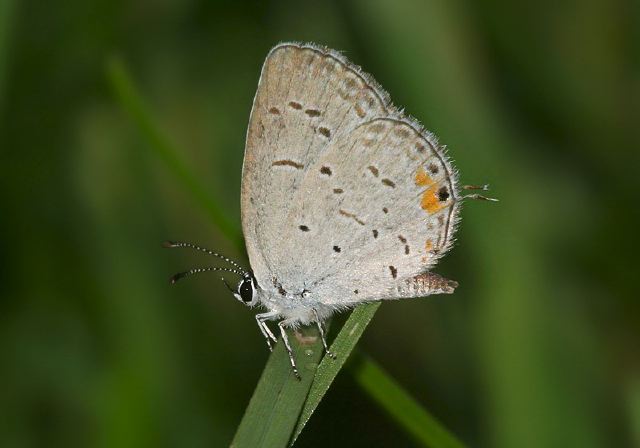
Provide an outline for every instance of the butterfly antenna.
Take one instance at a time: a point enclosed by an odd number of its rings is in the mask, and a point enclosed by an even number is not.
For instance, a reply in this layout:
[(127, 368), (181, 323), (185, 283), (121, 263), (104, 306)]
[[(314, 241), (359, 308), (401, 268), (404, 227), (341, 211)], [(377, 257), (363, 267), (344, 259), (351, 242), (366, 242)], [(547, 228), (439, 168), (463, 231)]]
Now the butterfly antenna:
[(170, 284), (174, 284), (178, 281), (188, 276), (204, 272), (215, 271), (222, 271), (231, 272), (243, 277), (244, 273), (239, 271), (235, 269), (223, 267), (207, 267), (205, 268), (196, 268), (186, 271), (178, 273), (172, 276), (170, 280)]
[(245, 274), (248, 272), (238, 264), (232, 260), (222, 255), (210, 250), (206, 248), (201, 247), (192, 243), (182, 242), (167, 241), (163, 243), (163, 247), (168, 248), (180, 248), (184, 247), (189, 248), (206, 253), (213, 256), (221, 259), (229, 263), (234, 266)]
[(235, 294), (236, 292), (237, 291), (233, 290), (226, 280), (225, 281), (224, 277), (221, 277), (221, 279), (224, 284), (231, 293)]

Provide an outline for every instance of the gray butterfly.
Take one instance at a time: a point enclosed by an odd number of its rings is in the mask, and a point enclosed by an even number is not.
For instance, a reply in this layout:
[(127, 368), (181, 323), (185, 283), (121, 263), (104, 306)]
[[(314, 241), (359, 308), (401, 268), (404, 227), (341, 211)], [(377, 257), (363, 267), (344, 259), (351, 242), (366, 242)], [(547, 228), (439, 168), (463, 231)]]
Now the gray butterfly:
[(170, 247), (192, 247), (222, 258), (235, 267), (195, 269), (173, 276), (173, 282), (186, 275), (209, 270), (231, 271), (242, 277), (233, 293), (237, 299), (249, 306), (261, 305), (269, 311), (255, 316), (270, 349), (276, 338), (265, 322), (276, 319), (294, 371), (299, 376), (285, 328), (315, 323), (319, 328), (326, 352), (330, 355), (321, 323), (336, 311), (367, 302), (417, 297), (453, 292), (458, 283), (429, 271), (452, 246), (461, 201), (465, 198), (489, 199), (476, 194), (461, 197), (457, 184), (457, 174), (435, 137), (416, 121), (392, 105), (388, 95), (371, 77), (334, 50), (310, 44), (284, 43), (272, 48), (264, 63), (249, 122), (243, 168), (241, 200), (242, 223), (251, 270), (244, 270), (234, 262), (213, 252), (188, 243), (166, 243)]

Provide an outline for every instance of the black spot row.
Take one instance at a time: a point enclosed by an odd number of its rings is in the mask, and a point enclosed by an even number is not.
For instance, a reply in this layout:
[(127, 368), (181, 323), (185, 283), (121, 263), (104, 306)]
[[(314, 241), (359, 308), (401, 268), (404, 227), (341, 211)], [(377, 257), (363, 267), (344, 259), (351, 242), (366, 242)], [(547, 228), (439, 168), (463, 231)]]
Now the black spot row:
[(408, 244), (407, 243), (407, 239), (402, 235), (398, 235), (399, 240), (404, 244), (405, 253), (407, 256), (410, 252), (410, 249)]
[[(321, 115), (321, 111), (317, 109), (306, 109), (305, 112), (309, 117), (317, 117)], [(291, 107), (296, 110), (301, 110), (302, 106), (299, 102), (292, 101), (287, 104)], [(280, 109), (276, 107), (271, 107), (268, 111), (272, 114), (276, 115), (280, 115), (281, 113)]]

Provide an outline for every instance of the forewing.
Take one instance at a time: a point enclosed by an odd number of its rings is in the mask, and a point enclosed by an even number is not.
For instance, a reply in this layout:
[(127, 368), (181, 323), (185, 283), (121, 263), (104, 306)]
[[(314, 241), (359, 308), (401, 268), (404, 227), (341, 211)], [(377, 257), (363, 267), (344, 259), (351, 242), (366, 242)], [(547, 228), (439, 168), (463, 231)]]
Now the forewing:
[(300, 224), (286, 221), (291, 209), (300, 205), (295, 202), (306, 197), (296, 196), (311, 168), (332, 144), (346, 140), (355, 128), (368, 120), (388, 114), (386, 96), (368, 78), (336, 52), (308, 45), (283, 44), (274, 48), (266, 58), (255, 97), (248, 130), (243, 169), (241, 201), (243, 230), (251, 266), (260, 285), (273, 282), (273, 277), (283, 277), (287, 274), (303, 274), (300, 270), (291, 266), (300, 253), (288, 253), (282, 243), (294, 233), (298, 237)]

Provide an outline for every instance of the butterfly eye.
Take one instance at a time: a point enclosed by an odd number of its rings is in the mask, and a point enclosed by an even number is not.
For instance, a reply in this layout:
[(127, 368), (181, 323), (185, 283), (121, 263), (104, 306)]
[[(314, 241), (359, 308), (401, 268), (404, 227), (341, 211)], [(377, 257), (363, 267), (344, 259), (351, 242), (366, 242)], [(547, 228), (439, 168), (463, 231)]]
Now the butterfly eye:
[(253, 298), (253, 287), (251, 278), (245, 278), (241, 283), (239, 289), (239, 293), (241, 298), (244, 303), (248, 303), (252, 302)]

